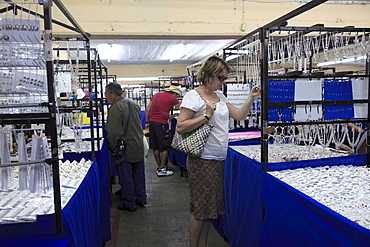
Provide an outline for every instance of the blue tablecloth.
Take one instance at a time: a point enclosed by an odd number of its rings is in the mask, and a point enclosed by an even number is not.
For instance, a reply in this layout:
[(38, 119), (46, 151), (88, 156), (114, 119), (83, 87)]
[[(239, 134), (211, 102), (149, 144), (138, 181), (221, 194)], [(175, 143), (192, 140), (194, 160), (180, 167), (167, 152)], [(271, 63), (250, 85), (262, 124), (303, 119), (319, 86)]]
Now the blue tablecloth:
[(186, 164), (187, 156), (186, 154), (172, 148), (170, 150), (168, 159), (172, 162), (171, 163), (178, 165), (186, 169)]
[[(83, 181), (75, 193), (62, 211), (63, 230), (63, 234), (68, 240), (72, 247), (101, 247), (103, 243), (109, 241), (111, 237), (110, 222), (110, 196), (109, 192), (110, 176), (109, 167), (107, 163), (108, 155), (104, 141), (101, 151), (96, 152), (96, 157)], [(38, 216), (36, 222), (30, 223), (8, 224), (0, 225), (0, 237), (21, 236), (35, 234), (56, 234), (55, 214), (51, 215), (42, 215)]]
[(310, 247), (315, 246), (345, 246), (347, 247), (370, 246), (370, 231), (345, 217), (339, 214), (283, 182), (270, 175), (265, 173), (263, 177), (263, 190), (262, 199), (264, 203), (263, 207), (265, 214), (260, 237), (260, 246), (273, 246), (277, 247), (290, 246)]
[[(283, 182), (275, 178), (263, 170), (262, 164), (251, 159), (230, 148), (225, 163), (225, 215), (219, 217), (213, 224), (219, 233), (225, 235), (233, 247), (258, 246), (339, 246), (370, 246), (370, 230), (363, 227), (342, 216)], [(341, 164), (366, 165), (366, 154), (335, 158), (298, 162), (287, 162), (267, 165), (272, 169), (279, 170), (279, 164), (281, 169), (293, 169), (298, 167)]]
[(90, 151), (87, 152), (83, 152), (79, 153), (73, 152), (67, 152), (63, 153), (63, 158), (62, 160), (63, 162), (67, 160), (71, 161), (71, 162), (75, 160), (79, 162), (83, 157), (86, 160), (91, 160), (92, 158), (92, 152)]
[(110, 225), (110, 200), (109, 191), (110, 179), (109, 168), (107, 164), (107, 158), (106, 145), (104, 141), (102, 149), (98, 152), (96, 152), (96, 158), (83, 181), (71, 199), (63, 210), (63, 233), (70, 241), (72, 246), (78, 247), (83, 246), (90, 247), (97, 246), (101, 247), (102, 243), (106, 242), (111, 238)]
[(225, 205), (225, 215), (219, 217), (219, 219), (213, 221), (213, 224), (218, 232), (228, 238), (232, 246), (258, 246), (260, 231), (263, 221), (262, 194), (262, 181), (263, 171), (260, 163), (246, 157), (232, 149), (229, 147), (227, 158), (224, 165), (225, 167), (224, 171), (225, 175), (224, 185)]
[(146, 122), (146, 118), (145, 113), (146, 113), (143, 109), (140, 113), (140, 118), (143, 131), (145, 128)]
[(55, 234), (40, 234), (36, 235), (29, 235), (12, 237), (8, 237), (0, 238), (0, 246), (3, 247), (70, 247), (70, 245), (68, 241), (64, 236)]

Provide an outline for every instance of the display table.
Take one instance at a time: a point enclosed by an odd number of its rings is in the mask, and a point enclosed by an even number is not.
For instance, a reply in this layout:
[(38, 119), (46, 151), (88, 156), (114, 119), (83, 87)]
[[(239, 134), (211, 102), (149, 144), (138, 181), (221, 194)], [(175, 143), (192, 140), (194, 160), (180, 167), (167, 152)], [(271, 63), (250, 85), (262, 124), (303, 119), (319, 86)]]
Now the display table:
[(251, 159), (229, 147), (227, 159), (225, 161), (225, 214), (212, 222), (219, 233), (225, 236), (233, 247), (258, 246), (363, 246), (370, 246), (370, 230), (363, 227), (346, 218), (269, 174), (264, 169), (274, 170), (289, 169), (309, 166), (313, 167), (317, 166), (350, 164), (355, 165), (366, 165), (366, 154), (352, 155), (336, 158), (329, 158), (316, 160), (275, 163), (264, 166), (259, 162)]
[[(67, 204), (62, 210), (63, 234), (68, 240), (72, 247), (101, 247), (103, 243), (109, 241), (111, 237), (110, 224), (110, 197), (109, 193), (110, 177), (109, 166), (107, 165), (108, 155), (104, 141), (101, 151), (96, 152), (96, 157), (81, 184)], [(0, 225), (0, 237), (21, 236), (35, 234), (56, 234), (55, 214), (49, 215), (39, 215), (35, 223), (4, 224)], [(0, 238), (0, 246), (2, 246)]]

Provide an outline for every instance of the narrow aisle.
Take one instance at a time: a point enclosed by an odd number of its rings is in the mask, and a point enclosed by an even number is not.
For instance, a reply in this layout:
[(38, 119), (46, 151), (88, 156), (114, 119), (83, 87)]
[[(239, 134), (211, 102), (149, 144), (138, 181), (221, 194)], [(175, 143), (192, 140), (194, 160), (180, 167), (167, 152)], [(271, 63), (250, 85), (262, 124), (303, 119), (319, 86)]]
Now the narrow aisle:
[[(121, 202), (120, 197), (114, 194), (119, 188), (119, 184), (113, 184), (111, 198), (112, 201), (111, 212), (112, 239), (104, 245), (106, 247), (188, 247), (188, 228), (190, 216), (189, 209), (189, 194), (186, 170), (184, 176), (180, 176), (181, 167), (170, 164), (170, 168), (174, 171), (174, 175), (167, 177), (157, 177), (156, 172), (156, 164), (151, 150), (149, 150), (149, 156), (146, 160), (146, 180), (148, 199), (146, 208), (139, 207), (136, 212), (117, 211), (117, 205)], [(209, 236), (208, 247), (231, 247), (217, 232), (212, 225)]]

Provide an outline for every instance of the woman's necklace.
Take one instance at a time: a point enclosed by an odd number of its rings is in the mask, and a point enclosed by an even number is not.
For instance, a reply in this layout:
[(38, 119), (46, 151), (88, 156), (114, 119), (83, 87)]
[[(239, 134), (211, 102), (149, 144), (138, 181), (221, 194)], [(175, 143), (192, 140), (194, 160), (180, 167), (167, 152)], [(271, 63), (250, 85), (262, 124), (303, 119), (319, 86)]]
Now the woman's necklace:
[(217, 103), (217, 102), (221, 101), (220, 100), (216, 93), (213, 91), (209, 94), (206, 93), (206, 91), (209, 91), (204, 88), (206, 87), (201, 88), (199, 87), (197, 91), (202, 95), (205, 100)]

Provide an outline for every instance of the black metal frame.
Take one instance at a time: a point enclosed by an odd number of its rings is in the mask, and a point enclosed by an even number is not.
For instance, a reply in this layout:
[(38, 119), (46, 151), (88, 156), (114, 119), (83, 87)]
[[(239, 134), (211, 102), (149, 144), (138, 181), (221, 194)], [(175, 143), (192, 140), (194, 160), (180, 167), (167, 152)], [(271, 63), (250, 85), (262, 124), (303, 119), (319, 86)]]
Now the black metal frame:
[[(77, 72), (82, 74), (78, 76), (83, 89), (85, 84), (87, 85), (87, 90), (90, 92), (98, 92), (98, 85), (100, 85), (100, 92), (103, 92), (103, 79), (108, 78), (102, 74), (104, 70), (107, 75), (107, 68), (101, 61), (98, 53), (95, 48), (84, 47), (86, 48), (56, 48), (52, 49), (59, 53), (62, 51), (74, 50), (87, 51), (87, 59), (78, 61), (79, 65), (87, 65), (87, 67), (80, 67)], [(98, 129), (100, 128), (98, 119), (94, 122), (94, 116), (97, 117), (101, 112), (102, 118), (102, 128), (104, 129), (105, 125), (104, 114), (104, 97), (101, 95), (93, 98), (91, 93), (87, 99), (77, 100), (74, 102), (72, 107), (59, 107), (59, 112), (69, 112), (77, 110), (88, 113), (90, 120), (90, 130), (91, 128), (90, 136), (92, 155), (91, 160), (95, 159), (95, 140), (97, 140), (98, 147), (100, 146), (101, 138), (98, 130), (96, 138), (93, 131), (95, 126)], [(72, 65), (77, 64), (77, 60), (58, 60), (57, 63), (60, 64), (68, 64), (72, 63)], [(80, 106), (80, 103), (84, 101), (88, 101), (88, 106)], [(90, 54), (92, 52), (94, 53), (94, 57), (92, 60)], [(68, 42), (68, 39), (61, 39)], [(56, 72), (65, 72), (59, 70)]]
[[(51, 136), (51, 158), (44, 161), (52, 166), (53, 179), (54, 201), (56, 224), (56, 233), (61, 235), (63, 231), (62, 226), (61, 193), (60, 186), (58, 152), (56, 120), (57, 107), (56, 103), (54, 83), (54, 65), (51, 56), (52, 50), (46, 50), (46, 67), (48, 87), (48, 103), (43, 103), (39, 105), (48, 108), (48, 113), (20, 114), (3, 114), (0, 118), (0, 124), (29, 123), (46, 123), (48, 126), (49, 135)], [(44, 42), (52, 42), (52, 25), (53, 23), (78, 33), (85, 39), (89, 48), (89, 40), (90, 34), (84, 32), (65, 7), (60, 0), (39, 0), (39, 4), (43, 6), (43, 15), (22, 7), (9, 0), (5, 2), (11, 5), (0, 10), (0, 14), (11, 10), (15, 14), (20, 10), (32, 15), (39, 17), (44, 20), (44, 25), (45, 31)], [(52, 19), (52, 1), (71, 23), (73, 27)], [(11, 165), (18, 165), (16, 162)]]
[[(335, 101), (331, 100), (315, 101), (274, 102), (268, 102), (268, 79), (291, 78), (314, 78), (357, 77), (367, 77), (370, 83), (369, 63), (367, 61), (365, 75), (355, 75), (343, 73), (335, 73), (327, 75), (317, 75), (313, 74), (305, 75), (293, 75), (273, 76), (269, 75), (268, 66), (269, 61), (268, 56), (269, 37), (273, 32), (280, 31), (288, 31), (301, 32), (305, 34), (311, 32), (331, 32), (335, 31), (348, 32), (370, 32), (370, 28), (365, 28), (345, 27), (341, 28), (325, 27), (322, 25), (315, 25), (311, 27), (287, 27), (287, 21), (292, 18), (301, 14), (325, 2), (324, 0), (319, 0), (317, 1), (312, 1), (269, 23), (264, 26), (249, 33), (236, 41), (224, 49), (224, 57), (235, 54), (236, 46), (241, 44), (245, 45), (250, 43), (256, 41), (253, 37), (258, 35), (258, 40), (261, 46), (260, 57), (260, 73), (262, 94), (261, 99), (262, 138), (261, 143), (261, 163), (268, 166), (268, 127), (269, 123), (268, 118), (268, 106), (275, 105), (293, 105), (321, 104), (358, 103), (367, 103), (370, 107), (370, 89), (369, 91), (368, 100), (339, 100)], [(329, 123), (329, 121), (316, 121), (314, 122), (281, 122), (275, 125), (287, 125)], [(370, 132), (368, 129), (367, 134), (367, 153), (368, 167), (370, 167), (369, 163), (370, 159)], [(370, 109), (368, 109), (368, 119), (355, 122), (366, 122), (370, 124), (369, 115), (370, 117)], [(337, 120), (335, 121), (330, 121), (330, 123), (340, 123), (345, 121)], [(309, 71), (312, 72), (312, 56)]]

